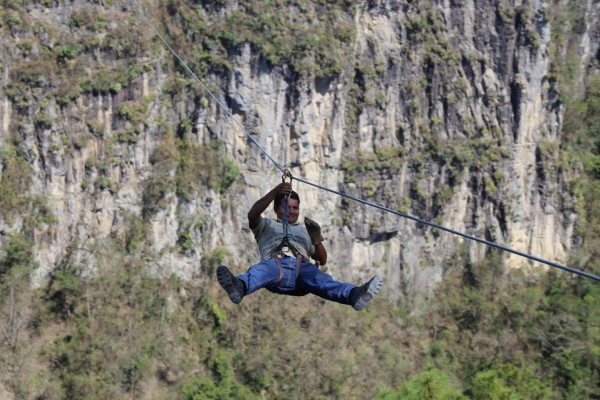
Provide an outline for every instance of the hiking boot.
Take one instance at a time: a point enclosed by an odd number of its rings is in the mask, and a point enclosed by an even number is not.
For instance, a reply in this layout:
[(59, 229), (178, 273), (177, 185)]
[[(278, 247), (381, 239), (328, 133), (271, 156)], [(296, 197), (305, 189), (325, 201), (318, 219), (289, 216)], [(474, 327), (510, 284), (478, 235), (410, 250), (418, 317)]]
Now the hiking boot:
[(370, 301), (378, 294), (381, 289), (383, 285), (383, 278), (379, 276), (375, 276), (370, 280), (361, 286), (355, 288), (351, 290), (349, 301), (350, 305), (357, 311), (361, 311), (367, 304)]
[(228, 296), (233, 303), (238, 304), (241, 302), (245, 291), (243, 282), (233, 275), (230, 271), (226, 266), (221, 265), (217, 269), (217, 278), (219, 283), (223, 289), (227, 292)]

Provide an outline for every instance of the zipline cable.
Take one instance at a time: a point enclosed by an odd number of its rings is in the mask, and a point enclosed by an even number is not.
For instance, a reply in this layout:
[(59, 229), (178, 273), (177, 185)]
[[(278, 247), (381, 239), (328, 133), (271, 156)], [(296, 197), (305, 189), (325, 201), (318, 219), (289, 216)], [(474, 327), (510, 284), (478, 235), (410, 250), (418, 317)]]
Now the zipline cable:
[(463, 237), (467, 239), (481, 243), (497, 249), (512, 253), (538, 262), (595, 280), (600, 282), (600, 277), (593, 274), (535, 256), (474, 236), (431, 222), (403, 213), (397, 211), (353, 196), (308, 181), (294, 176), (293, 179), (306, 184), (335, 194), (352, 200), (381, 210), (405, 218)]
[[(288, 170), (280, 166), (268, 153), (237, 120), (229, 110), (208, 88), (183, 60), (158, 31), (145, 15), (141, 9), (137, 8), (141, 16), (166, 47), (188, 72), (215, 101), (227, 115), (246, 135), (271, 162), (284, 174), (289, 174), (289, 177), (303, 183), (314, 187), (389, 213), (441, 230), (454, 234), (473, 241), (535, 261), (575, 274), (600, 282), (600, 276), (548, 260), (523, 252), (471, 235), (431, 222), (370, 202), (342, 192), (331, 189), (291, 175)], [(131, 7), (136, 8), (132, 0), (130, 0)]]

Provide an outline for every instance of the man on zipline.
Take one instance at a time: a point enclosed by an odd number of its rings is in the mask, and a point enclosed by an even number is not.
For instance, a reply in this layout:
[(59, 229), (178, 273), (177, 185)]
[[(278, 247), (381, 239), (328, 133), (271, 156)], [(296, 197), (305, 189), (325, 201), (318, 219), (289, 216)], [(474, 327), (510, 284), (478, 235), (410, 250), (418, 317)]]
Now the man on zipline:
[[(378, 294), (383, 284), (383, 279), (377, 275), (361, 286), (335, 281), (332, 276), (321, 271), (317, 265), (324, 266), (327, 261), (327, 252), (322, 242), (321, 227), (309, 218), (305, 218), (305, 227), (298, 222), (300, 200), (298, 194), (292, 190), (292, 184), (284, 181), (256, 202), (248, 213), (248, 221), (259, 248), (262, 261), (250, 267), (245, 273), (235, 277), (226, 266), (218, 266), (217, 271), (217, 279), (233, 303), (238, 304), (242, 301), (243, 297), (263, 288), (275, 293), (298, 296), (311, 293), (330, 301), (351, 305), (355, 310), (360, 311)], [(268, 208), (271, 202), (274, 202), (273, 209), (278, 219), (263, 218), (261, 214)], [(316, 265), (310, 262), (309, 256), (316, 260)]]

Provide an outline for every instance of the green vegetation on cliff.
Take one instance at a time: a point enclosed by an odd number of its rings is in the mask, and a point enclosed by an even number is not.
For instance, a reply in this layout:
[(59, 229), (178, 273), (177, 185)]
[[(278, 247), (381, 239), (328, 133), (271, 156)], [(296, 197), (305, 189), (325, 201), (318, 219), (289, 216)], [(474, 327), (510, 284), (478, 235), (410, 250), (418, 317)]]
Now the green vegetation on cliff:
[[(156, 103), (172, 112), (181, 98), (195, 96), (189, 77), (170, 60), (160, 58), (161, 47), (125, 1), (82, 1), (60, 22), (69, 28), (69, 35), (53, 26), (52, 21), (33, 17), (59, 9), (61, 1), (9, 0), (0, 5), (0, 27), (7, 58), (0, 61), (11, 77), (2, 90), (12, 107), (10, 138), (4, 136), (0, 156), (0, 218), (9, 224), (20, 223), (18, 233), (0, 233), (0, 396), (18, 399), (260, 399), (378, 398), (383, 399), (597, 399), (600, 388), (600, 284), (558, 271), (540, 275), (502, 269), (501, 255), (492, 250), (481, 263), (468, 263), (466, 254), (448, 262), (449, 268), (430, 301), (415, 313), (402, 298), (396, 304), (380, 298), (362, 313), (313, 297), (287, 298), (260, 291), (234, 307), (209, 276), (189, 281), (154, 276), (149, 223), (172, 195), (183, 205), (208, 188), (223, 198), (240, 173), (237, 165), (226, 157), (218, 140), (203, 145), (193, 140), (195, 127), (191, 117), (179, 117), (173, 126), (153, 116)], [(355, 5), (354, 1), (238, 1), (231, 11), (225, 1), (186, 1), (140, 2), (202, 77), (228, 71), (230, 55), (246, 43), (272, 68), (289, 67), (297, 77), (333, 78), (350, 66), (356, 77), (346, 113), (351, 130), (357, 128), (359, 111), (383, 106), (380, 76), (386, 65), (379, 60), (358, 62), (352, 53)], [(56, 156), (84, 149), (89, 141), (102, 139), (98, 157), (87, 164), (83, 191), (116, 192), (119, 184), (109, 173), (126, 163), (123, 147), (139, 143), (142, 132), (155, 123), (159, 140), (149, 156), (150, 175), (144, 183), (140, 215), (124, 214), (125, 229), (93, 244), (72, 242), (42, 289), (29, 287), (37, 266), (32, 244), (43, 235), (52, 236), (55, 218), (43, 200), (29, 194), (33, 174), (32, 157), (19, 143), (57, 127), (56, 113), (69, 116), (64, 121), (84, 121), (84, 132), (71, 132), (65, 122), (48, 153)], [(539, 145), (539, 158), (553, 160), (558, 151), (566, 189), (563, 207), (573, 207), (580, 218), (577, 239), (581, 242), (570, 261), (573, 266), (600, 274), (600, 79), (589, 78), (582, 97), (565, 96), (564, 139), (560, 146)], [(434, 90), (430, 81), (415, 81), (406, 89), (412, 120), (427, 151), (412, 155), (411, 167), (425, 176), (424, 164), (433, 161), (447, 172), (445, 184), (438, 186), (432, 203), (439, 206), (449, 197), (463, 169), (484, 169), (506, 156), (496, 132), (465, 120), (468, 142), (436, 137), (445, 121), (417, 117), (426, 107), (417, 93)], [(434, 7), (426, 6), (405, 23), (409, 38), (423, 48), (423, 62), (445, 78), (457, 68), (461, 59), (444, 36), (446, 29)], [(378, 174), (396, 173), (407, 148), (382, 147), (373, 153), (347, 152), (343, 165), (346, 183), (358, 182), (369, 197), (378, 191)], [(99, 98), (115, 100), (113, 135), (96, 116), (70, 115), (70, 106)], [(499, 7), (498, 20), (522, 32), (532, 49), (540, 45), (525, 8)], [(169, 76), (159, 97), (134, 95), (134, 84), (155, 67)], [(574, 54), (568, 51), (569, 60), (557, 61), (548, 79), (568, 87), (576, 82)], [(193, 251), (193, 232), (201, 230), (202, 220), (183, 222), (174, 251)], [(220, 246), (203, 254), (202, 270), (212, 277), (214, 266), (228, 257), (227, 250)], [(451, 109), (464, 93), (464, 81), (442, 83), (444, 103)], [(416, 183), (409, 198), (395, 199), (397, 208), (416, 207), (428, 197)], [(492, 197), (506, 179), (491, 169), (484, 189)], [(558, 17), (571, 24), (581, 18), (578, 8)], [(559, 46), (566, 34), (554, 32)], [(90, 270), (88, 256), (98, 268)]]

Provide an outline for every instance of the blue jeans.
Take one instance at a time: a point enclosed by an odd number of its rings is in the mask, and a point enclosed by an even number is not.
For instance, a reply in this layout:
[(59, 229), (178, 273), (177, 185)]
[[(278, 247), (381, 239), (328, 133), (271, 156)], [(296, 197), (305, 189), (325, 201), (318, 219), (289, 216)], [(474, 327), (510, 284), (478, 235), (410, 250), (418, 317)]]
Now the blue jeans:
[(283, 278), (280, 283), (280, 270), (274, 258), (264, 260), (250, 267), (247, 271), (237, 277), (245, 283), (246, 289), (246, 296), (260, 289), (265, 288), (274, 293), (300, 296), (310, 293), (328, 300), (344, 304), (349, 304), (349, 293), (356, 285), (334, 281), (332, 276), (320, 271), (316, 265), (301, 261), (298, 277), (296, 279), (296, 259), (291, 257), (285, 257), (280, 259), (283, 270)]

